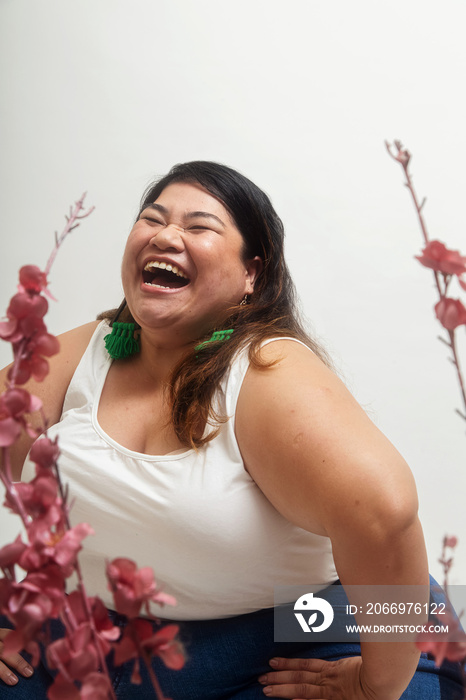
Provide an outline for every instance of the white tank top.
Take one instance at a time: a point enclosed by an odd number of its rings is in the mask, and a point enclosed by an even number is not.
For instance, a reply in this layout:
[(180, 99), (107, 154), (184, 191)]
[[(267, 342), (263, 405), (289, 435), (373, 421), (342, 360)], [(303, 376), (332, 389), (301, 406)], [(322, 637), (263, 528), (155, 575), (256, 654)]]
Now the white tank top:
[[(159, 586), (177, 598), (177, 606), (159, 611), (162, 617), (177, 620), (210, 619), (242, 614), (274, 606), (274, 586), (313, 585), (315, 592), (337, 579), (329, 539), (306, 531), (290, 523), (271, 505), (245, 469), (234, 432), (234, 418), (238, 395), (249, 364), (246, 350), (237, 355), (216, 396), (221, 413), (230, 417), (221, 427), (218, 436), (197, 451), (191, 450), (159, 456), (135, 452), (120, 445), (103, 431), (97, 420), (98, 405), (111, 360), (105, 349), (103, 339), (110, 329), (103, 321), (95, 332), (69, 385), (60, 422), (49, 429), (49, 438), (58, 437), (60, 452), (59, 465), (64, 483), (69, 483), (72, 525), (87, 521), (95, 531), (95, 535), (86, 538), (80, 556), (88, 595), (99, 595), (109, 609), (114, 605), (106, 583), (105, 562), (116, 557), (129, 557), (139, 566), (152, 566)], [(34, 475), (34, 466), (26, 461), (22, 478), (29, 481)]]

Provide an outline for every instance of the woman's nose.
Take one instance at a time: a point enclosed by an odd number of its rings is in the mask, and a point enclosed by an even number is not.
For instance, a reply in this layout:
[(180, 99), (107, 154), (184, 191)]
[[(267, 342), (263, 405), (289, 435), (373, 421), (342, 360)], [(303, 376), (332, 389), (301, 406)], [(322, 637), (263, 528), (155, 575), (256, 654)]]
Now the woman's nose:
[(179, 251), (184, 249), (184, 241), (182, 235), (183, 229), (172, 224), (170, 224), (158, 230), (151, 240), (151, 244), (163, 250), (172, 249)]

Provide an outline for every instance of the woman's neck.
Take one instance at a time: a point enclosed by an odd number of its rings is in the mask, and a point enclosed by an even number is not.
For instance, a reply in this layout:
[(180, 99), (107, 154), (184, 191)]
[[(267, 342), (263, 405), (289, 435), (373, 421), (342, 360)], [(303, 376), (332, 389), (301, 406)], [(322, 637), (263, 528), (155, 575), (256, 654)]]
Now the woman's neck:
[(175, 366), (191, 347), (190, 343), (184, 344), (173, 342), (161, 342), (157, 334), (152, 334), (142, 331), (140, 338), (140, 352), (134, 358), (134, 366), (143, 374), (153, 381), (160, 382), (164, 384), (169, 381), (170, 376)]

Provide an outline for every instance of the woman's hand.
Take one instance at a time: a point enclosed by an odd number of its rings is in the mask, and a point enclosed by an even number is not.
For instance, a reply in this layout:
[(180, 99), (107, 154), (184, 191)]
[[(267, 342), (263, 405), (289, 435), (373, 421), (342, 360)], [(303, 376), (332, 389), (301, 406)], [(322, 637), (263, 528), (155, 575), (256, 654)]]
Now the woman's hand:
[(18, 678), (12, 670), (12, 669), (25, 677), (29, 677), (33, 674), (33, 669), (27, 661), (19, 654), (3, 655), (3, 640), (11, 630), (3, 628), (0, 631), (0, 679), (10, 686), (14, 685), (18, 682)]
[(296, 700), (312, 699), (317, 700), (379, 700), (378, 696), (363, 686), (362, 672), (362, 660), (359, 656), (333, 661), (327, 661), (315, 659), (294, 659), (276, 658), (271, 660), (270, 664), (275, 670), (260, 677), (259, 682), (266, 686), (263, 691), (266, 697), (286, 698)]

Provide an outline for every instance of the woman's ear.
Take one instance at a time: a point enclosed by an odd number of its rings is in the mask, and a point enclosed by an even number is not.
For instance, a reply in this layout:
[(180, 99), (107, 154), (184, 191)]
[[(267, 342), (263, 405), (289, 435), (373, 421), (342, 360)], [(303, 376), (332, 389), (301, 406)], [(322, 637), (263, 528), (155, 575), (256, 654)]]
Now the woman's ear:
[(263, 260), (258, 256), (256, 256), (252, 259), (246, 261), (246, 281), (247, 283), (246, 294), (250, 294), (254, 291), (254, 287), (255, 283), (263, 268)]

